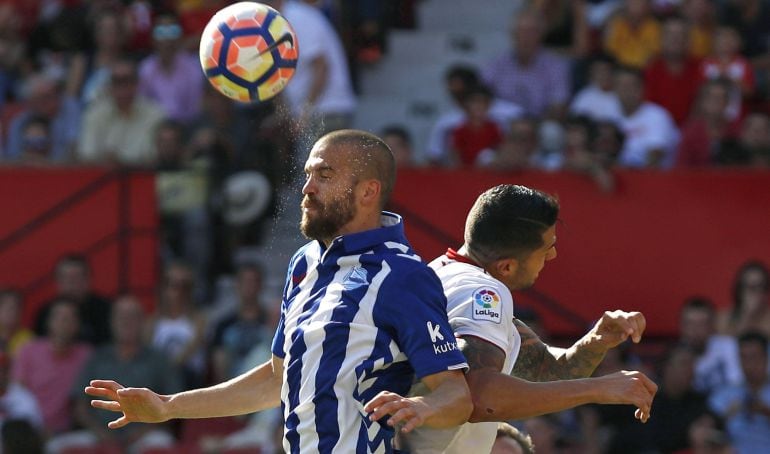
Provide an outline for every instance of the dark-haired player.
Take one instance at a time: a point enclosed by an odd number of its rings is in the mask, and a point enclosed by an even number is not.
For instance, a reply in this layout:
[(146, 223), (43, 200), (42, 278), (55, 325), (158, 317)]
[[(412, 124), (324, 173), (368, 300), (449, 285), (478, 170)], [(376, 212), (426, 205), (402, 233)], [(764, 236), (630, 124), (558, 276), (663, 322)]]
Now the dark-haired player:
[[(402, 437), (401, 444), (410, 452), (445, 453), (490, 452), (499, 421), (532, 417), (588, 403), (629, 404), (637, 406), (636, 418), (647, 421), (657, 386), (642, 373), (624, 371), (598, 378), (588, 378), (603, 358), (606, 351), (631, 337), (634, 342), (639, 342), (645, 327), (645, 319), (640, 312), (607, 311), (589, 332), (568, 349), (555, 348), (542, 342), (533, 331), (515, 317), (511, 292), (532, 286), (546, 262), (556, 257), (556, 226), (559, 210), (558, 202), (548, 194), (522, 186), (506, 184), (494, 187), (480, 195), (467, 216), (463, 246), (458, 250), (451, 249), (430, 264), (441, 280), (447, 297), (450, 323), (470, 367), (467, 377), (474, 403), (474, 410), (469, 423), (450, 429), (420, 428)], [(418, 383), (411, 391), (417, 396), (426, 390)]]

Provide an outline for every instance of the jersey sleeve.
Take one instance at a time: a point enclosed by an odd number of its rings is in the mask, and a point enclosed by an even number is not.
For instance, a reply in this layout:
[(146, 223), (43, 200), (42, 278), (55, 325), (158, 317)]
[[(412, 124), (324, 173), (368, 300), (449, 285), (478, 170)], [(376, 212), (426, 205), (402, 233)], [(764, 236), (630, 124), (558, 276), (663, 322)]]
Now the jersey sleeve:
[(408, 358), (417, 378), (448, 370), (467, 369), (467, 363), (458, 346), (449, 324), (446, 309), (446, 301), (440, 281), (432, 270), (423, 265), (419, 269), (411, 270), (402, 277), (395, 277), (399, 282), (386, 283), (387, 292), (382, 293), (374, 312), (375, 323), (391, 333), (395, 341)]
[(281, 358), (285, 358), (285, 354), (284, 347), (285, 343), (284, 330), (285, 329), (284, 316), (285, 312), (284, 307), (284, 303), (282, 303), (281, 311), (278, 323), (273, 338), (271, 346), (271, 352), (277, 357)]
[(448, 301), (448, 312), (450, 323), (457, 337), (473, 336), (494, 344), (501, 349), (508, 355), (513, 349), (512, 341), (513, 337), (513, 303), (511, 293), (501, 284), (477, 280), (466, 282), (459, 287), (446, 289)]

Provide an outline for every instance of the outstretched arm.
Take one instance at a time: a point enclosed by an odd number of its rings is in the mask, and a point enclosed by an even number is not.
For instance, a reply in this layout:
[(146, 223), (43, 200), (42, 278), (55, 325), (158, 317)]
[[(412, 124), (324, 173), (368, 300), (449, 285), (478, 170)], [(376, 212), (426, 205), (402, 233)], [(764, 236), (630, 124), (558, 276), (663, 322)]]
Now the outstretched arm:
[(467, 336), (457, 340), (470, 366), (470, 370), (466, 376), (474, 403), (474, 409), (470, 418), (470, 422), (495, 421), (504, 421), (512, 419), (522, 419), (559, 411), (588, 403), (611, 404), (629, 404), (637, 407), (635, 416), (645, 423), (649, 417), (653, 398), (658, 387), (642, 373), (623, 371), (603, 377), (538, 383), (524, 380), (501, 372), (505, 357), (503, 351), (495, 345), (478, 338)]
[(391, 415), (387, 425), (403, 424), (400, 430), (406, 433), (417, 427), (424, 425), (435, 428), (442, 428), (460, 425), (467, 421), (472, 409), (472, 404), (469, 390), (463, 372), (455, 370), (436, 373), (422, 378), (422, 382), (432, 391), (426, 395), (407, 398), (391, 392), (381, 392), (365, 405), (364, 410), (371, 413), (370, 420), (377, 420), (387, 415)]
[(228, 416), (250, 413), (274, 407), (279, 404), (283, 369), (283, 360), (274, 356), (271, 360), (231, 380), (206, 388), (187, 391), (172, 395), (160, 395), (146, 388), (125, 388), (115, 381), (95, 380), (85, 390), (86, 394), (108, 400), (91, 400), (91, 406), (123, 414), (119, 418), (109, 423), (108, 427), (114, 429), (122, 427), (131, 422), (155, 423), (180, 418), (202, 418)]
[(639, 312), (616, 311), (605, 312), (591, 330), (569, 348), (565, 349), (547, 345), (528, 327), (521, 321), (513, 319), (521, 337), (521, 349), (512, 374), (528, 381), (548, 381), (589, 377), (603, 359), (606, 352), (624, 341), (630, 336), (635, 344), (640, 341), (646, 326), (645, 317)]

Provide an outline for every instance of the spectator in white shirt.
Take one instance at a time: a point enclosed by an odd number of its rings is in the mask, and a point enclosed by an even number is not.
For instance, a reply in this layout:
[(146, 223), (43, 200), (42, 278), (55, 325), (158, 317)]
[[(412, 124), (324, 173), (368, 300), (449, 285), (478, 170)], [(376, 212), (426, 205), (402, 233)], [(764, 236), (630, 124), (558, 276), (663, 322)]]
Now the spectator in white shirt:
[(615, 66), (615, 61), (611, 56), (602, 53), (593, 57), (589, 65), (589, 84), (576, 94), (570, 106), (570, 112), (577, 116), (586, 116), (596, 121), (609, 120), (611, 113), (619, 111), (619, 100), (613, 89), (613, 73)]
[(153, 141), (156, 128), (164, 118), (164, 114), (160, 107), (153, 102), (139, 96), (137, 92), (138, 79), (136, 65), (128, 60), (121, 60), (111, 67), (110, 85), (107, 95), (89, 104), (84, 116), (77, 156), (80, 161), (135, 166), (152, 166), (156, 159), (156, 150)]
[(614, 80), (616, 93), (620, 102), (620, 109), (615, 120), (625, 135), (625, 141), (618, 160), (618, 164), (625, 167), (642, 168), (670, 168), (674, 161), (675, 151), (679, 141), (679, 132), (671, 116), (663, 107), (643, 100), (644, 89), (643, 76), (638, 70), (627, 67), (621, 67), (616, 70)]
[(696, 355), (694, 370), (693, 385), (696, 390), (707, 394), (724, 387), (742, 382), (743, 376), (740, 366), (737, 343), (735, 337), (716, 334), (716, 310), (713, 303), (707, 299), (699, 297), (692, 297), (685, 302), (680, 311), (679, 334), (679, 343), (683, 344), (695, 351)]

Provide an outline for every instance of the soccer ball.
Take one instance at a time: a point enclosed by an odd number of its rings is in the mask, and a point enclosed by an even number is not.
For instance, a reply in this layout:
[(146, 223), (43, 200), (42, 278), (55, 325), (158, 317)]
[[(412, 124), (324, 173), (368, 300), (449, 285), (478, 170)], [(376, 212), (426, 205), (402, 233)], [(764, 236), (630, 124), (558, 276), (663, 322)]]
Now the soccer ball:
[(223, 8), (212, 17), (202, 33), (199, 50), (200, 61), (205, 75), (211, 84), (220, 92), (230, 98), (243, 102), (253, 102), (264, 101), (273, 97), (285, 88), (294, 73), (298, 57), (298, 43), (296, 35), (290, 24), (278, 11), (264, 4), (253, 2), (239, 2)]

